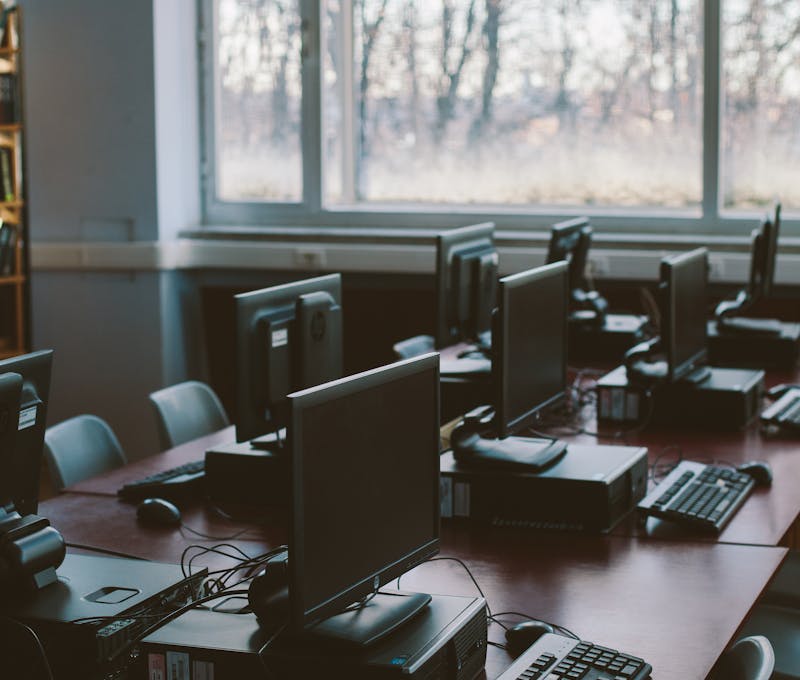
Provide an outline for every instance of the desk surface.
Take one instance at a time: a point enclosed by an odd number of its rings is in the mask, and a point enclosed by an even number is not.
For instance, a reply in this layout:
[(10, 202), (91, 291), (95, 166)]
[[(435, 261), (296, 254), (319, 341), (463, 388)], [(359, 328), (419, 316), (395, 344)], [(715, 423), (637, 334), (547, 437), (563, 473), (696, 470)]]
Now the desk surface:
[[(564, 625), (586, 639), (645, 657), (654, 667), (658, 680), (704, 678), (787, 553), (785, 549), (690, 542), (675, 542), (492, 529), (454, 522), (443, 525), (441, 555), (457, 557), (468, 563), (494, 611), (519, 611)], [(133, 505), (100, 495), (69, 493), (42, 503), (40, 510), (71, 542), (132, 553), (143, 557), (177, 563), (185, 547), (195, 543), (214, 544), (175, 530), (138, 527)], [(263, 525), (229, 522), (198, 504), (184, 509), (184, 521), (195, 529), (223, 537), (245, 527), (248, 533), (233, 542), (252, 554), (285, 541), (285, 525), (278, 517)], [(402, 587), (440, 593), (469, 594), (475, 589), (460, 566), (449, 561), (424, 564), (402, 578)], [(490, 648), (486, 677), (496, 678), (512, 660), (503, 650)], [(502, 643), (500, 628), (492, 625), (489, 638)]]

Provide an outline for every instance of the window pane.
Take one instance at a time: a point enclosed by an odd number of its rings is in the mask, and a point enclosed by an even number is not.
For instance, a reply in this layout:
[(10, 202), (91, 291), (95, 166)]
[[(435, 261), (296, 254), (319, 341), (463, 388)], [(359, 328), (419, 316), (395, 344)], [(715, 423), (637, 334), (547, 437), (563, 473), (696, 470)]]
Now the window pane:
[(800, 3), (775, 0), (727, 0), (723, 5), (723, 93), (722, 167), (721, 188), (724, 206), (737, 209), (750, 209), (767, 205), (776, 197), (780, 197), (785, 206), (800, 208), (800, 183), (797, 178), (800, 161), (800, 16)]
[[(324, 5), (325, 48), (324, 77), (325, 196), (329, 203), (347, 204), (361, 201), (580, 206), (698, 206), (702, 196), (702, 3), (697, 0), (374, 0), (329, 0)], [(348, 12), (352, 12), (353, 47), (348, 51)]]
[(215, 90), (216, 178), (217, 198), (226, 201), (299, 201), (302, 196), (302, 166), (300, 132), (301, 108), (300, 18), (297, 0), (217, 0), (215, 5), (218, 25), (217, 37)]

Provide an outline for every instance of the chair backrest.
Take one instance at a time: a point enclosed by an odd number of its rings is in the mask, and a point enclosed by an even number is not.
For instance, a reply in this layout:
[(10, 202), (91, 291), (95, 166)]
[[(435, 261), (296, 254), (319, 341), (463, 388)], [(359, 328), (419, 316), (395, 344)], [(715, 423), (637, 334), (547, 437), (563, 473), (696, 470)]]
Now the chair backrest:
[(428, 335), (418, 335), (398, 342), (393, 345), (393, 351), (398, 359), (407, 359), (422, 355), (435, 350), (435, 341), (433, 337)]
[(755, 635), (740, 639), (729, 649), (722, 656), (709, 677), (712, 680), (768, 680), (772, 677), (775, 664), (774, 652), (771, 644), (765, 636)]
[(48, 428), (45, 434), (44, 452), (54, 485), (60, 490), (65, 487), (102, 472), (120, 467), (128, 461), (116, 436), (106, 422), (94, 415), (80, 415)]
[(189, 381), (165, 388), (149, 395), (149, 399), (155, 410), (161, 450), (170, 449), (183, 443), (227, 427), (230, 422), (223, 406), (216, 394), (207, 384), (197, 381)]

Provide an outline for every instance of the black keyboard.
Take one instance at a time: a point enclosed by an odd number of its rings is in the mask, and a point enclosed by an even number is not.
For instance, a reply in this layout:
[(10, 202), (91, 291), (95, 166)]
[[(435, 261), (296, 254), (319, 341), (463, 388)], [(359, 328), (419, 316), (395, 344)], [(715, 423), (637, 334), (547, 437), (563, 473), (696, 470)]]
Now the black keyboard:
[(795, 431), (800, 432), (800, 389), (796, 388), (790, 388), (786, 393), (762, 412), (761, 419), (764, 423)]
[(139, 500), (151, 497), (176, 498), (183, 498), (190, 495), (200, 495), (204, 486), (204, 460), (189, 463), (143, 478), (126, 484), (117, 491), (119, 496), (127, 500)]
[(729, 469), (684, 460), (638, 504), (639, 513), (685, 524), (706, 532), (718, 534), (731, 519), (753, 489), (755, 483), (751, 476)]
[(554, 634), (545, 634), (517, 658), (508, 670), (499, 676), (498, 680), (643, 680), (650, 676), (653, 668), (642, 659), (616, 650)]

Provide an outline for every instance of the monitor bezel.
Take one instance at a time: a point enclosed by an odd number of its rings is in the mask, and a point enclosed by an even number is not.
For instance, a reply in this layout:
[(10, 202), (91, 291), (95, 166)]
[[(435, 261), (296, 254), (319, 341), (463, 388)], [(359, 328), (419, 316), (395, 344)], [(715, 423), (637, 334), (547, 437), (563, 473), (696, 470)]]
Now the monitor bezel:
[[(553, 263), (564, 260), (568, 254), (573, 255), (568, 262), (569, 291), (585, 288), (585, 270), (592, 239), (593, 230), (588, 217), (579, 217), (559, 222), (551, 227), (546, 263)], [(574, 244), (570, 248), (559, 247), (565, 241), (574, 239)]]
[[(496, 320), (493, 340), (492, 377), (495, 389), (495, 420), (498, 437), (505, 438), (534, 422), (538, 413), (563, 399), (567, 389), (568, 357), (568, 263), (562, 260), (533, 269), (501, 278), (499, 284), (499, 305), (496, 311)], [(563, 317), (562, 330), (563, 344), (562, 379), (563, 389), (545, 400), (536, 404), (520, 415), (512, 419), (507, 414), (509, 406), (508, 387), (514, 358), (509, 358), (509, 323), (510, 317), (509, 302), (510, 292), (522, 287), (533, 286), (542, 279), (562, 277)]]
[(766, 224), (763, 224), (764, 242), (763, 249), (764, 251), (762, 269), (762, 278), (760, 294), (764, 298), (769, 297), (772, 293), (774, 285), (781, 217), (781, 203), (775, 203), (773, 211), (773, 216), (765, 218)]
[(235, 426), (237, 442), (245, 442), (272, 432), (276, 426), (280, 427), (282, 423), (268, 424), (253, 406), (253, 381), (259, 379), (253, 367), (259, 363), (253, 341), (254, 325), (260, 316), (268, 314), (270, 310), (280, 310), (285, 308), (292, 319), (296, 302), (301, 295), (317, 292), (328, 292), (339, 306), (342, 302), (342, 290), (341, 275), (337, 273), (318, 277), (290, 282), (235, 295), (236, 339), (235, 374)]
[(471, 245), (476, 246), (486, 240), (496, 253), (496, 246), (494, 238), (495, 225), (492, 221), (453, 229), (437, 234), (436, 241), (436, 275), (435, 290), (436, 308), (435, 313), (436, 319), (435, 346), (439, 349), (449, 346), (466, 338), (459, 337), (447, 322), (451, 315), (452, 299), (451, 285), (453, 277), (452, 262), (457, 251), (470, 249)]
[[(698, 260), (702, 259), (705, 264), (705, 288), (703, 292), (703, 298), (707, 300), (708, 270), (708, 249), (704, 247), (687, 252), (663, 258), (661, 262), (660, 273), (660, 285), (663, 297), (662, 322), (662, 331), (661, 336), (667, 360), (667, 377), (670, 382), (678, 381), (706, 362), (708, 353), (707, 343), (679, 366), (676, 365), (676, 358), (677, 344), (674, 321), (676, 314), (677, 289), (675, 282), (682, 272), (695, 265)], [(704, 323), (704, 330), (707, 339), (707, 331)]]
[[(19, 450), (26, 437), (17, 432), (13, 469), (19, 477), (31, 477), (25, 480), (29, 488), (23, 490), (23, 496), (14, 493), (11, 501), (15, 509), (20, 515), (34, 514), (38, 511), (39, 493), (39, 480), (44, 450), (44, 442), (51, 388), (52, 366), (54, 350), (48, 349), (0, 360), (0, 374), (15, 373), (22, 376), (23, 386), (20, 401), (20, 413), (26, 407), (25, 396), (25, 385), (33, 383), (38, 401), (35, 423), (30, 427), (36, 429), (36, 433), (30, 433), (35, 451), (26, 453), (33, 458), (28, 461), (24, 471), (17, 468), (17, 462), (23, 453)], [(0, 499), (0, 503), (8, 504), (10, 499)], [(16, 478), (13, 483), (20, 484), (20, 479)]]
[(289, 558), (289, 628), (298, 633), (321, 620), (338, 613), (345, 607), (374, 592), (376, 580), (382, 586), (439, 553), (441, 532), (440, 521), (439, 482), (435, 483), (435, 496), (431, 516), (435, 537), (372, 574), (360, 577), (350, 586), (320, 603), (308, 608), (302, 597), (301, 576), (303, 570), (304, 506), (301, 483), (303, 466), (302, 414), (304, 409), (331, 402), (349, 395), (421, 373), (431, 373), (432, 388), (436, 390), (436, 407), (431, 419), (431, 450), (436, 454), (431, 456), (431, 473), (438, 480), (440, 472), (439, 452), (440, 446), (439, 416), (440, 410), (439, 377), (439, 353), (431, 353), (350, 376), (289, 395), (290, 413), (288, 440), (291, 453), (291, 508)]

